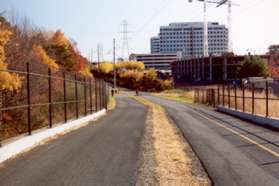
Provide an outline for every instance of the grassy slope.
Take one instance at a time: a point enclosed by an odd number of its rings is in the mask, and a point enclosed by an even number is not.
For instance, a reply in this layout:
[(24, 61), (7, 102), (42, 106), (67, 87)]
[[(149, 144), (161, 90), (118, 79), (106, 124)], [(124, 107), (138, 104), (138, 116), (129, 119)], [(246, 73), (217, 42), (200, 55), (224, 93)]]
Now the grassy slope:
[(174, 90), (170, 90), (164, 91), (160, 93), (152, 93), (153, 96), (157, 96), (160, 97), (167, 99), (174, 100), (183, 103), (192, 104), (194, 101), (194, 92), (192, 91), (187, 91), (176, 89), (172, 89)]

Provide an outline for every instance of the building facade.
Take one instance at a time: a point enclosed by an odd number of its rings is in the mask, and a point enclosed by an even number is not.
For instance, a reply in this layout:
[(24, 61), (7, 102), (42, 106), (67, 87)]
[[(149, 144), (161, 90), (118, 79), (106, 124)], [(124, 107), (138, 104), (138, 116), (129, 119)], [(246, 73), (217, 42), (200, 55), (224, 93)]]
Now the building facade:
[(160, 37), (156, 36), (157, 37), (152, 37), (151, 40), (151, 44), (150, 49), (151, 47), (151, 52), (152, 54), (156, 53), (160, 53)]
[(145, 66), (146, 69), (155, 69), (155, 70), (163, 73), (167, 73), (171, 74), (171, 63), (179, 59), (181, 59), (181, 54), (177, 53), (156, 53), (152, 54), (131, 54), (130, 56), (130, 60), (134, 61), (143, 62)]
[[(203, 58), (204, 57), (196, 58), (191, 58), (174, 61), (172, 64), (172, 74), (175, 80), (181, 82), (222, 82), (238, 80), (239, 79), (237, 75), (238, 70), (237, 70), (246, 56), (233, 56), (225, 55), (223, 56), (211, 56)], [(267, 62), (269, 58), (268, 54), (259, 56)]]
[[(195, 57), (199, 57), (203, 56), (203, 22), (185, 22), (180, 23), (171, 23), (167, 26), (161, 26), (160, 29), (159, 37), (154, 37), (151, 41), (151, 46), (154, 46), (153, 48), (151, 47), (151, 52), (156, 50), (156, 52), (163, 53), (171, 53), (182, 52), (184, 57), (189, 58)], [(215, 22), (208, 22), (208, 34), (209, 54), (217, 56), (223, 55), (221, 54), (228, 52), (228, 30), (225, 26)], [(160, 44), (158, 51), (157, 47), (158, 39)]]

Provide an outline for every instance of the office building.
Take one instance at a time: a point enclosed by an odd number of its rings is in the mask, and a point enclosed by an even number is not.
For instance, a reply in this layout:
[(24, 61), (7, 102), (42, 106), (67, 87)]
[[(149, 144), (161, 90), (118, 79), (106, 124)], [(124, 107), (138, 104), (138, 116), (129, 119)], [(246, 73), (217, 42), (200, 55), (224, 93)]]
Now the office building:
[(135, 61), (143, 62), (145, 66), (145, 69), (154, 69), (163, 73), (167, 73), (171, 74), (171, 63), (175, 61), (176, 60), (181, 59), (181, 54), (177, 53), (169, 53), (171, 54), (166, 53), (162, 54), (158, 53), (153, 53), (155, 54), (131, 54), (130, 56), (130, 60)]
[[(199, 57), (203, 56), (203, 22), (185, 22), (180, 23), (171, 23), (167, 26), (161, 26), (160, 29), (159, 37), (153, 37), (151, 40), (151, 52), (167, 53), (171, 53), (182, 52), (184, 57), (190, 58), (195, 57)], [(209, 54), (217, 56), (223, 55), (221, 54), (228, 52), (228, 30), (225, 26), (215, 22), (208, 22), (208, 34)], [(160, 43), (158, 51), (158, 42)]]
[(152, 37), (151, 40), (151, 47), (150, 45), (151, 49), (151, 53), (153, 54), (154, 53), (160, 53), (160, 37), (156, 36), (157, 37)]

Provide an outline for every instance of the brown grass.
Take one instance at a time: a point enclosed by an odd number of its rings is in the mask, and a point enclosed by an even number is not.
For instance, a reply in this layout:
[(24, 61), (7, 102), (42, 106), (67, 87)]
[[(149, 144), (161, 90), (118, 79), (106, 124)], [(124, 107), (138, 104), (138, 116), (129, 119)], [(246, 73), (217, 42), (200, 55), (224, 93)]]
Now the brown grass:
[[(266, 116), (266, 108), (265, 91), (255, 91), (254, 113), (258, 115)], [(279, 114), (278, 109), (279, 111), (279, 97), (273, 93), (269, 93), (269, 98), (276, 99), (278, 99), (278, 100), (269, 100), (269, 104), (268, 108), (269, 112), (269, 116), (272, 117), (279, 118)], [(237, 98), (236, 101), (236, 105), (235, 103), (235, 97), (234, 99), (235, 94), (233, 89), (231, 89), (230, 94), (230, 106), (231, 108), (235, 108), (235, 106), (237, 106), (237, 110), (243, 111), (243, 99), (241, 98)], [(252, 113), (252, 105), (253, 107), (252, 98), (252, 91), (247, 89), (246, 91), (245, 89), (245, 97), (246, 97), (244, 101), (245, 112)], [(228, 90), (225, 90), (225, 106), (229, 106)], [(242, 90), (238, 89), (236, 95), (242, 97)], [(222, 95), (220, 98), (221, 105), (223, 103), (222, 99)]]
[[(177, 128), (168, 118), (165, 111), (162, 107), (147, 100), (141, 97), (133, 97), (138, 101), (148, 106), (149, 108), (148, 116), (146, 122), (144, 137), (142, 142), (141, 151), (141, 156), (138, 164), (137, 179), (137, 185), (210, 185), (210, 182), (205, 172), (201, 176), (195, 175), (193, 170), (198, 168), (193, 166), (194, 156), (189, 145), (182, 136), (180, 132)], [(201, 166), (197, 169), (202, 170)], [(198, 161), (196, 157), (195, 161)]]
[(152, 95), (168, 99), (184, 103), (193, 103), (194, 101), (194, 91), (192, 90), (187, 90), (173, 89), (174, 90), (170, 90), (164, 91), (160, 93), (152, 93)]

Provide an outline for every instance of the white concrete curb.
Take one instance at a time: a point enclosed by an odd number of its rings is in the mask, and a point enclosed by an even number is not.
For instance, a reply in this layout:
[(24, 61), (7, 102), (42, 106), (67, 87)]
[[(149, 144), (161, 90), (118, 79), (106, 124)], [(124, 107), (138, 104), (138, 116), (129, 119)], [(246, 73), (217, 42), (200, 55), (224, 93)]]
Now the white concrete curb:
[(260, 125), (272, 127), (278, 129), (279, 129), (279, 120), (272, 118), (267, 118), (263, 116), (258, 115), (254, 115), (250, 113), (246, 113), (239, 111), (235, 110), (220, 106), (218, 106), (217, 109), (218, 110), (225, 113), (235, 116), (239, 118), (247, 120), (255, 123)]
[(89, 121), (94, 121), (98, 119), (100, 117), (106, 114), (106, 110), (104, 109), (94, 114), (75, 120), (69, 122), (53, 128), (44, 130), (44, 131), (33, 134), (31, 136), (27, 136), (20, 139), (4, 146), (0, 148), (0, 163), (1, 163), (21, 153), (29, 150), (38, 145), (44, 141), (56, 136), (57, 135), (74, 130), (89, 124)]

